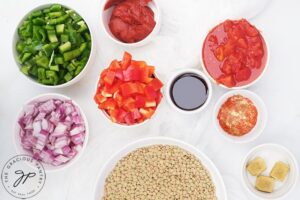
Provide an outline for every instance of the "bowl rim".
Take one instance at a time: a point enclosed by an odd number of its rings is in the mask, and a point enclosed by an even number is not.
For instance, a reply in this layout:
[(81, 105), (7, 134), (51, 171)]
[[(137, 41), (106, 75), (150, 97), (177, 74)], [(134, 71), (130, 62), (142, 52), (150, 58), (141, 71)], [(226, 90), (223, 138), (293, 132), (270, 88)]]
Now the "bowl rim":
[(156, 23), (156, 24), (150, 34), (148, 35), (143, 39), (137, 42), (131, 43), (127, 43), (123, 42), (118, 39), (114, 37), (109, 33), (110, 31), (111, 30), (107, 30), (107, 28), (105, 24), (103, 15), (104, 15), (105, 10), (104, 8), (106, 4), (107, 0), (106, 0), (102, 2), (101, 7), (100, 18), (101, 18), (100, 22), (102, 27), (103, 27), (105, 35), (112, 41), (116, 44), (117, 44), (126, 48), (131, 48), (140, 47), (145, 45), (151, 41), (158, 33), (161, 27), (161, 12), (159, 4), (158, 5), (157, 0), (150, 0), (152, 1), (148, 3), (151, 5), (152, 4), (155, 8), (156, 12), (152, 11), (154, 12), (154, 16)]
[[(13, 34), (12, 43), (12, 51), (13, 59), (18, 69), (18, 72), (22, 74), (22, 77), (24, 77), (30, 82), (43, 88), (51, 88), (49, 89), (64, 88), (70, 86), (76, 83), (83, 78), (83, 77), (87, 72), (91, 65), (95, 52), (95, 43), (94, 45), (95, 40), (94, 35), (89, 22), (88, 21), (83, 15), (76, 10), (71, 7), (70, 6), (63, 3), (58, 3), (52, 2), (54, 3), (42, 3), (29, 10), (30, 11), (26, 10), (26, 14), (19, 20)], [(23, 74), (20, 70), (22, 66), (21, 65), (17, 60), (18, 53), (17, 53), (16, 49), (16, 45), (19, 39), (18, 30), (19, 28), (32, 12), (48, 7), (57, 4), (58, 4), (68, 9), (74, 10), (78, 15), (80, 15), (86, 24), (90, 33), (91, 39), (91, 48), (90, 52), (89, 57), (84, 67), (80, 73), (68, 82), (58, 85), (45, 85), (41, 83), (39, 83), (35, 80), (27, 75)]]
[[(207, 75), (214, 84), (218, 86), (227, 90), (231, 90), (246, 89), (252, 86), (258, 82), (263, 76), (266, 72), (269, 67), (270, 57), (271, 52), (270, 51), (268, 40), (266, 36), (260, 28), (255, 25), (255, 26), (259, 31), (259, 32), (265, 43), (267, 52), (265, 65), (264, 68), (257, 78), (255, 79), (251, 82), (247, 84), (241, 86), (229, 87), (226, 86), (222, 84), (218, 84), (215, 79), (211, 76), (207, 70), (203, 60), (203, 49), (205, 42), (206, 38), (211, 31), (212, 30), (217, 26), (223, 23), (228, 19), (226, 18), (218, 21), (220, 22), (218, 23), (207, 31), (205, 35), (203, 35), (201, 42), (201, 53), (200, 58), (201, 66), (206, 75)], [(244, 18), (233, 18), (231, 19), (227, 18), (230, 20), (239, 20)], [(250, 21), (251, 20), (247, 19), (246, 20), (250, 23)], [(251, 24), (254, 26), (252, 23)]]
[[(155, 136), (153, 137), (148, 137), (136, 140), (127, 144), (116, 151), (110, 157), (105, 163), (98, 173), (95, 180), (94, 185), (93, 197), (98, 199), (98, 196), (96, 197), (98, 189), (98, 184), (102, 175), (109, 166), (114, 160), (115, 158), (119, 158), (115, 164), (130, 152), (134, 151), (133, 149), (143, 148), (144, 147), (154, 145), (174, 145), (196, 156), (196, 158), (200, 160), (210, 174), (211, 178), (214, 183), (215, 183), (217, 179), (220, 186), (219, 190), (224, 196), (224, 200), (228, 199), (227, 193), (226, 186), (219, 170), (210, 158), (202, 151), (193, 145), (183, 141), (169, 137), (163, 136)], [(152, 144), (142, 144), (148, 142)], [(211, 167), (210, 169), (206, 166), (208, 165)], [(128, 153), (125, 152), (130, 149)], [(201, 158), (204, 160), (199, 159)]]
[[(153, 114), (150, 118), (143, 121), (144, 122), (136, 123), (131, 125), (123, 124), (115, 122), (113, 122), (108, 114), (102, 109), (98, 108), (100, 111), (102, 115), (106, 120), (107, 121), (112, 124), (116, 126), (116, 127), (131, 128), (135, 128), (143, 126), (147, 123), (152, 119), (156, 118), (157, 114), (161, 108), (160, 108), (162, 103), (164, 100), (164, 95), (161, 100), (158, 105), (157, 105), (155, 110)], [(99, 83), (100, 77), (101, 78), (99, 75), (99, 77), (96, 82), (96, 86), (94, 90), (95, 92), (94, 96), (97, 92)], [(156, 71), (155, 73), (155, 77), (159, 79), (162, 83), (163, 82), (162, 79), (158, 78), (160, 77)], [(109, 66), (101, 70), (99, 74), (100, 75), (102, 75), (101, 74), (104, 70), (109, 68)], [(160, 89), (160, 90), (163, 95), (163, 88)]]
[[(201, 70), (193, 68), (182, 68), (184, 69), (179, 69), (173, 72), (170, 77), (168, 81), (164, 92), (167, 99), (168, 104), (175, 110), (180, 113), (185, 114), (189, 114), (187, 115), (199, 113), (205, 109), (209, 104), (211, 102), (213, 91), (212, 85), (210, 80), (205, 73), (204, 74)], [(200, 107), (194, 110), (188, 111), (190, 110), (183, 110), (177, 107), (173, 102), (171, 98), (170, 92), (171, 86), (174, 80), (179, 76), (186, 73), (193, 73), (203, 78), (207, 85), (208, 89), (208, 95), (207, 99), (204, 104)]]
[(52, 99), (57, 98), (63, 100), (71, 100), (75, 107), (77, 107), (80, 112), (81, 115), (85, 125), (85, 136), (82, 148), (81, 149), (71, 160), (64, 164), (58, 166), (54, 166), (43, 162), (44, 161), (39, 161), (43, 166), (46, 172), (55, 172), (64, 170), (68, 168), (79, 160), (86, 148), (88, 143), (89, 137), (89, 126), (87, 118), (81, 107), (71, 98), (65, 95), (57, 93), (44, 93), (31, 98), (23, 103), (20, 109), (15, 118), (13, 126), (13, 133), (15, 134), (12, 134), (13, 138), (14, 147), (17, 154), (25, 154), (31, 156), (32, 156), (32, 153), (23, 149), (21, 145), (19, 140), (16, 138), (20, 138), (18, 134), (19, 127), (18, 125), (18, 121), (24, 110), (24, 107), (32, 102), (37, 101), (40, 99), (44, 98), (46, 102), (46, 99)]
[(295, 180), (292, 184), (292, 185), (286, 193), (278, 197), (272, 198), (270, 199), (275, 200), (277, 200), (282, 199), (290, 194), (295, 188), (299, 180), (299, 168), (297, 160), (292, 152), (284, 146), (276, 143), (264, 143), (254, 147), (248, 152), (243, 160), (243, 162), (240, 173), (241, 177), (241, 180), (244, 187), (252, 196), (260, 199), (264, 199), (264, 198), (257, 195), (251, 191), (247, 185), (245, 180), (244, 179), (244, 175), (247, 163), (249, 160), (250, 155), (254, 153), (256, 151), (263, 147), (270, 146), (275, 148), (280, 149), (286, 152), (290, 157), (294, 165), (295, 169), (294, 168), (295, 174)]
[[(213, 121), (215, 129), (222, 137), (233, 143), (247, 143), (252, 142), (261, 136), (266, 126), (268, 119), (268, 114), (266, 106), (262, 98), (252, 91), (244, 89), (241, 89), (237, 90), (230, 90), (225, 93), (220, 97), (219, 98), (215, 104), (212, 117), (213, 117)], [(259, 125), (259, 120), (250, 132), (255, 131), (254, 133), (247, 133), (246, 135), (242, 136), (231, 136), (220, 127), (217, 117), (218, 113), (223, 102), (227, 100), (230, 96), (235, 95), (235, 94), (239, 94), (243, 96), (245, 96), (251, 100), (257, 108), (262, 108), (260, 109), (262, 113), (258, 113), (263, 117), (257, 119), (262, 121), (261, 122), (261, 127), (259, 130), (253, 130)], [(238, 138), (244, 138), (242, 137), (249, 135), (247, 134), (251, 134), (254, 136), (247, 138), (249, 139), (241, 140), (236, 139)]]

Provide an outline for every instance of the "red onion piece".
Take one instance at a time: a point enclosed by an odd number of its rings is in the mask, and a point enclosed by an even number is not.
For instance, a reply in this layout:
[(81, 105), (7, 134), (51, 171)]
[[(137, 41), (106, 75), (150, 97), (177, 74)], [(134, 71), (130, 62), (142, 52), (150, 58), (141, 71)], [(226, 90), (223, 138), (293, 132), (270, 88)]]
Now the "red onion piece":
[(20, 131), (18, 133), (21, 139), (21, 144), (24, 149), (32, 153), (34, 159), (40, 160), (45, 163), (55, 166), (58, 166), (66, 163), (73, 159), (82, 148), (85, 138), (85, 134), (86, 128), (82, 117), (79, 108), (75, 106), (71, 100), (50, 99), (50, 100), (39, 102), (34, 102), (24, 107), (23, 114), (18, 121)]

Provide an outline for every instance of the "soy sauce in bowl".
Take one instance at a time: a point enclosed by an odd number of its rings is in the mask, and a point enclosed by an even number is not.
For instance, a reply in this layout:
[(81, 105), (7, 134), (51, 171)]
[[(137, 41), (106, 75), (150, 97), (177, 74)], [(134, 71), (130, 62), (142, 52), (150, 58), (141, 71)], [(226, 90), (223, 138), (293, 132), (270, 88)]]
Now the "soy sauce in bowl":
[(209, 96), (209, 88), (207, 82), (199, 75), (195, 73), (191, 73), (187, 72), (189, 73), (184, 73), (176, 77), (172, 83), (171, 82), (170, 91), (170, 96), (172, 101), (178, 108), (183, 110), (186, 111), (192, 111), (196, 110), (200, 108), (206, 103)]

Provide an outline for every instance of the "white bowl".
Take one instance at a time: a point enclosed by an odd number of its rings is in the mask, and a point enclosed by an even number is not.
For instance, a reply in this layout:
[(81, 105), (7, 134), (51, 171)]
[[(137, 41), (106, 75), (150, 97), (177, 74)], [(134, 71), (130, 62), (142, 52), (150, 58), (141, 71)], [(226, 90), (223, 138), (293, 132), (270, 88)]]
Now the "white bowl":
[(154, 13), (154, 20), (156, 21), (156, 25), (152, 31), (147, 37), (142, 40), (138, 42), (132, 43), (126, 43), (121, 41), (112, 34), (109, 27), (109, 23), (112, 12), (112, 11), (115, 6), (112, 6), (111, 8), (104, 10), (107, 0), (106, 0), (102, 2), (101, 11), (101, 22), (105, 33), (112, 41), (121, 46), (129, 48), (139, 47), (144, 45), (150, 42), (156, 36), (160, 29), (161, 25), (161, 15), (159, 6), (157, 2), (157, 0), (153, 0), (149, 3), (149, 7), (151, 8)]
[(57, 85), (45, 85), (37, 82), (37, 81), (30, 77), (24, 74), (20, 71), (21, 65), (17, 60), (18, 54), (16, 50), (16, 45), (19, 39), (18, 33), (18, 29), (22, 24), (28, 17), (32, 12), (48, 7), (54, 4), (55, 3), (50, 3), (52, 4), (44, 4), (36, 7), (30, 11), (22, 18), (17, 26), (13, 36), (12, 49), (13, 54), (15, 62), (18, 67), (18, 71), (28, 80), (36, 85), (46, 88), (63, 88), (74, 84), (77, 82), (85, 75), (92, 64), (95, 54), (95, 43), (93, 35), (93, 33), (87, 20), (79, 13), (75, 10), (70, 7), (63, 4), (59, 4), (66, 8), (74, 10), (77, 13), (82, 17), (86, 24), (90, 32), (91, 40), (91, 49), (90, 53), (89, 58), (85, 66), (79, 74), (71, 80), (63, 84)]
[[(253, 92), (246, 90), (233, 90), (226, 93), (222, 96), (219, 99), (216, 104), (214, 109), (213, 116), (214, 125), (218, 132), (227, 139), (233, 142), (239, 143), (243, 143), (252, 141), (259, 137), (263, 131), (266, 125), (267, 121), (267, 110), (265, 105), (263, 101), (258, 95)], [(218, 119), (217, 120), (218, 113), (221, 107), (226, 100), (230, 97), (239, 94), (249, 99), (253, 102), (257, 109), (258, 113), (257, 122), (254, 128), (248, 133), (242, 136), (233, 136), (224, 131), (220, 125)]]
[(94, 192), (94, 199), (99, 200), (103, 196), (105, 181), (107, 177), (113, 169), (119, 160), (121, 159), (129, 153), (139, 148), (148, 146), (161, 144), (164, 145), (175, 145), (191, 153), (197, 157), (202, 163), (210, 173), (211, 176), (216, 188), (216, 193), (219, 200), (227, 200), (227, 195), (224, 183), (222, 178), (218, 170), (210, 159), (203, 153), (197, 149), (193, 146), (184, 142), (169, 138), (165, 137), (152, 137), (150, 138), (142, 139), (132, 143), (128, 145), (122, 149), (117, 153), (111, 157), (111, 158), (105, 165), (102, 169), (96, 181)]
[[(201, 49), (201, 54), (200, 58), (201, 64), (203, 70), (212, 81), (212, 82), (221, 87), (227, 89), (232, 89), (230, 90), (237, 89), (245, 89), (253, 85), (259, 81), (265, 73), (269, 65), (270, 53), (270, 49), (265, 35), (260, 31), (260, 33), (265, 42), (267, 55), (266, 56), (266, 62), (264, 68), (261, 73), (256, 79), (251, 82), (247, 84), (242, 86), (228, 87), (222, 84), (218, 84), (214, 78), (210, 75), (205, 66), (203, 59), (203, 49), (206, 37), (210, 32), (210, 31), (221, 23), (225, 22), (223, 21), (219, 23), (207, 32), (207, 33), (202, 40)], [(261, 30), (256, 26), (254, 26), (259, 30)]]
[[(195, 114), (200, 112), (206, 108), (209, 103), (210, 103), (213, 91), (212, 88), (210, 80), (207, 77), (204, 73), (199, 70), (190, 68), (186, 69), (182, 69), (175, 71), (176, 72), (172, 74), (168, 81), (165, 91), (165, 95), (170, 106), (177, 111), (184, 114)], [(171, 89), (171, 87), (175, 79), (181, 75), (186, 74), (186, 73), (190, 73), (195, 74), (199, 76), (206, 82), (208, 89), (208, 96), (206, 102), (200, 107), (194, 110), (189, 110), (191, 111), (181, 109), (175, 105), (171, 97), (170, 91)]]
[(69, 167), (75, 163), (80, 157), (84, 151), (87, 145), (89, 136), (89, 128), (87, 119), (84, 113), (81, 108), (75, 101), (68, 97), (60, 94), (54, 93), (46, 93), (48, 94), (43, 94), (35, 97), (26, 102), (22, 108), (17, 116), (16, 121), (14, 125), (14, 130), (13, 139), (16, 150), (18, 154), (21, 154), (32, 155), (30, 151), (25, 150), (21, 145), (21, 139), (19, 135), (19, 132), (20, 128), (18, 124), (19, 117), (20, 118), (23, 114), (23, 107), (31, 102), (44, 101), (51, 99), (67, 100), (71, 100), (75, 107), (77, 107), (79, 110), (85, 125), (85, 137), (83, 145), (81, 150), (75, 156), (75, 157), (68, 162), (64, 164), (57, 166), (55, 166), (41, 162), (42, 163), (45, 170), (45, 171), (49, 172), (60, 171), (65, 169)]
[[(267, 199), (269, 200), (280, 199), (284, 197), (290, 193), (297, 183), (299, 174), (299, 170), (297, 162), (295, 158), (291, 152), (283, 146), (276, 144), (262, 144), (252, 149), (247, 155), (242, 166), (241, 172), (243, 185), (249, 193), (250, 192), (253, 196), (262, 199)], [(276, 181), (274, 191), (271, 193), (267, 193), (261, 192), (255, 189), (255, 180), (257, 179), (247, 172), (246, 167), (248, 162), (252, 160), (257, 156), (262, 157), (265, 161), (267, 166), (267, 170), (262, 174), (268, 176), (272, 168), (277, 161), (282, 161), (290, 165), (290, 170), (289, 174), (284, 182)]]

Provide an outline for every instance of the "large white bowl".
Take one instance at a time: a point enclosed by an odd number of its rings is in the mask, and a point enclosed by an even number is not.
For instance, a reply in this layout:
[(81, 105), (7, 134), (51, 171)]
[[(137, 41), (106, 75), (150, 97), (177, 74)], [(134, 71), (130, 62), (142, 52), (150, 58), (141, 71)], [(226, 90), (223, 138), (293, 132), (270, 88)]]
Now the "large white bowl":
[[(298, 180), (299, 174), (299, 170), (297, 162), (295, 158), (291, 152), (283, 146), (276, 144), (263, 144), (254, 148), (249, 152), (244, 160), (241, 171), (242, 179), (243, 184), (247, 191), (257, 198), (267, 200), (281, 199), (287, 196), (295, 187)], [(252, 160), (257, 156), (262, 157), (265, 161), (267, 166), (267, 170), (262, 174), (268, 176), (272, 168), (277, 161), (281, 161), (289, 164), (290, 170), (289, 174), (286, 179), (283, 183), (276, 181), (273, 193), (266, 193), (259, 191), (255, 189), (255, 181), (256, 177), (254, 177), (247, 172), (246, 167), (248, 162)]]
[(152, 0), (149, 4), (149, 6), (152, 10), (154, 13), (154, 20), (156, 21), (156, 25), (152, 31), (147, 37), (142, 40), (138, 42), (132, 43), (126, 43), (121, 41), (113, 35), (110, 29), (108, 24), (109, 24), (110, 19), (113, 9), (116, 6), (112, 6), (111, 8), (104, 10), (107, 0), (102, 1), (101, 10), (101, 20), (102, 26), (107, 37), (111, 39), (112, 41), (121, 46), (129, 48), (139, 47), (144, 45), (152, 41), (159, 31), (161, 26), (161, 14), (159, 6), (156, 0)]
[[(213, 116), (214, 125), (217, 131), (223, 136), (227, 139), (233, 142), (238, 143), (243, 143), (250, 142), (254, 140), (261, 135), (266, 125), (267, 121), (267, 110), (265, 105), (263, 101), (258, 95), (253, 92), (246, 90), (233, 90), (226, 93), (222, 96), (220, 98), (217, 102), (214, 109)], [(257, 122), (254, 128), (248, 133), (242, 136), (234, 136), (230, 135), (222, 129), (217, 118), (218, 114), (219, 111), (224, 102), (230, 97), (238, 94), (250, 99), (253, 102), (257, 109), (258, 113)]]
[(93, 32), (91, 29), (91, 27), (88, 22), (83, 16), (83, 15), (79, 13), (75, 10), (70, 7), (63, 4), (59, 4), (66, 8), (74, 10), (77, 13), (82, 17), (86, 24), (89, 30), (91, 38), (91, 49), (89, 57), (87, 62), (85, 66), (79, 74), (71, 80), (63, 84), (57, 85), (45, 85), (41, 83), (38, 83), (37, 81), (30, 77), (24, 74), (20, 71), (21, 65), (17, 60), (18, 54), (16, 50), (16, 45), (19, 39), (18, 32), (18, 28), (21, 26), (25, 19), (27, 19), (29, 15), (33, 12), (50, 6), (54, 4), (52, 3), (50, 4), (46, 4), (40, 5), (31, 10), (22, 18), (17, 26), (13, 36), (12, 49), (13, 54), (15, 62), (18, 68), (18, 70), (23, 76), (24, 77), (32, 83), (39, 86), (46, 88), (63, 88), (74, 84), (84, 77), (88, 70), (91, 66), (95, 55), (95, 43), (94, 39)]
[[(218, 84), (214, 78), (210, 75), (205, 66), (203, 59), (203, 49), (206, 38), (210, 31), (221, 23), (225, 22), (223, 21), (219, 23), (207, 32), (207, 34), (203, 37), (201, 47), (201, 54), (200, 59), (202, 68), (205, 73), (210, 78), (212, 82), (221, 87), (227, 89), (232, 89), (230, 90), (239, 89), (245, 89), (253, 85), (259, 81), (263, 76), (267, 70), (268, 66), (269, 66), (270, 54), (270, 50), (266, 37), (261, 30), (260, 33), (265, 42), (267, 53), (266, 62), (263, 70), (259, 76), (256, 79), (249, 83), (245, 85), (241, 86), (231, 87), (231, 88), (226, 86), (222, 84)], [(260, 30), (256, 25), (255, 27), (259, 30)]]
[(48, 94), (43, 94), (35, 97), (26, 102), (22, 108), (17, 116), (14, 126), (14, 130), (13, 139), (15, 147), (17, 154), (18, 154), (32, 155), (32, 153), (24, 149), (23, 148), (21, 144), (21, 139), (19, 135), (19, 132), (20, 128), (18, 124), (19, 119), (24, 113), (23, 109), (25, 105), (27, 105), (32, 102), (46, 101), (47, 100), (52, 99), (67, 100), (71, 100), (75, 107), (77, 107), (79, 110), (85, 125), (85, 136), (83, 145), (81, 150), (75, 156), (75, 157), (68, 162), (64, 164), (57, 166), (55, 166), (41, 162), (42, 163), (45, 170), (45, 171), (49, 172), (60, 171), (65, 169), (69, 167), (79, 160), (80, 157), (83, 153), (87, 145), (89, 136), (89, 128), (87, 119), (84, 113), (81, 108), (75, 101), (68, 97), (60, 94), (54, 93), (46, 93)]
[(216, 188), (216, 193), (219, 200), (227, 200), (227, 195), (225, 186), (222, 178), (218, 170), (210, 159), (202, 152), (191, 145), (181, 141), (165, 137), (152, 137), (150, 138), (142, 139), (132, 143), (128, 145), (122, 149), (117, 153), (111, 157), (111, 158), (105, 165), (102, 169), (99, 174), (95, 185), (94, 194), (94, 199), (99, 200), (103, 196), (104, 192), (105, 181), (106, 179), (117, 163), (117, 162), (129, 153), (139, 148), (148, 146), (161, 144), (164, 145), (174, 145), (184, 149), (189, 152), (196, 156), (202, 163), (210, 173), (213, 181)]

